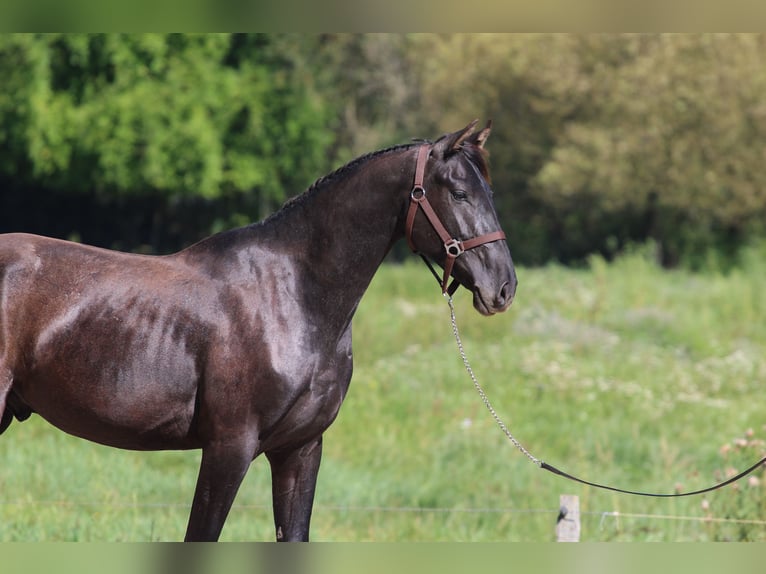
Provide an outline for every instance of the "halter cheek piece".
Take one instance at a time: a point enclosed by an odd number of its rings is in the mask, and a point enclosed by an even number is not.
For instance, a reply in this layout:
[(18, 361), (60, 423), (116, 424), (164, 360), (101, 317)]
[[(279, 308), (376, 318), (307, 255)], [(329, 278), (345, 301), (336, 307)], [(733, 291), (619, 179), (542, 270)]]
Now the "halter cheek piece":
[[(464, 241), (453, 237), (446, 229), (433, 209), (427, 198), (425, 189), (423, 185), (425, 167), (432, 145), (425, 144), (419, 146), (413, 188), (410, 195), (410, 203), (406, 219), (406, 236), (410, 249), (414, 252), (420, 254), (441, 285), (442, 293), (452, 295), (459, 285), (459, 281), (455, 280), (447, 287), (456, 258), (466, 251), (487, 243), (505, 239), (506, 237), (503, 231), (496, 231), (469, 239)], [(429, 222), (439, 236), (443, 243), (446, 255), (443, 273), (443, 277), (439, 279), (438, 275), (426, 257), (418, 251), (414, 244), (413, 237), (413, 227), (418, 208), (422, 209)]]

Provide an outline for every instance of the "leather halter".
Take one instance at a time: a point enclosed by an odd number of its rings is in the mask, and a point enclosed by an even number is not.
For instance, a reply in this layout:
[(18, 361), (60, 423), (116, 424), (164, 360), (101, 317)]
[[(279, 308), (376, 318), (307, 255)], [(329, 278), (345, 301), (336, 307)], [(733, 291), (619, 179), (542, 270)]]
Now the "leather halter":
[(424, 179), (425, 166), (432, 146), (428, 143), (419, 146), (413, 188), (410, 195), (410, 203), (406, 219), (406, 236), (409, 246), (412, 251), (421, 255), (438, 280), (438, 276), (428, 260), (415, 247), (413, 237), (413, 230), (415, 217), (419, 208), (421, 208), (429, 222), (439, 236), (443, 243), (446, 254), (443, 276), (440, 282), (443, 294), (448, 292), (451, 296), (460, 284), (455, 279), (448, 289), (447, 285), (456, 259), (466, 251), (487, 243), (505, 239), (506, 237), (503, 231), (497, 231), (475, 237), (464, 241), (453, 237), (446, 229), (428, 201), (423, 183)]

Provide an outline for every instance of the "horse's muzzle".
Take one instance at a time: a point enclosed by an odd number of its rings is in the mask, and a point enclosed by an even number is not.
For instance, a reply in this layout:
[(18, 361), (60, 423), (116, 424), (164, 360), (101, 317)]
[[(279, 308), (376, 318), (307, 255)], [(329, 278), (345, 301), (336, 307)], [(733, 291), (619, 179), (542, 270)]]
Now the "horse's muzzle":
[(499, 289), (494, 290), (484, 289), (480, 287), (474, 287), (473, 292), (473, 304), (475, 309), (483, 315), (488, 316), (506, 311), (512, 303), (516, 292), (517, 281), (514, 273), (510, 278), (501, 285)]

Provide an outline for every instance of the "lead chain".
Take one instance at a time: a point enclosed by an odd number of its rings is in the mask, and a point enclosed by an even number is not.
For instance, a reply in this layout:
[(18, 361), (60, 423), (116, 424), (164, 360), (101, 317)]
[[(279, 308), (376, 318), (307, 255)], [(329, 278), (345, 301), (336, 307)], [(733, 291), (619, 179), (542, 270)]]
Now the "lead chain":
[(448, 302), (450, 310), (452, 329), (463, 364), (471, 379), (476, 390), (485, 406), (495, 421), (502, 431), (515, 447), (538, 467), (542, 467), (542, 461), (533, 456), (513, 435), (494, 409), (485, 392), (479, 383), (467, 358), (458, 329), (452, 297), (445, 293), (444, 295)]

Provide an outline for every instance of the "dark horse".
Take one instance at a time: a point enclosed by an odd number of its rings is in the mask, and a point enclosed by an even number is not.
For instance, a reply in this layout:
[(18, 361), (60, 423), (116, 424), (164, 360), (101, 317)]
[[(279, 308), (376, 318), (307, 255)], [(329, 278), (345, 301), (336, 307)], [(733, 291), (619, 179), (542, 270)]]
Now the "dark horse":
[[(211, 236), (175, 254), (160, 257), (126, 254), (29, 234), (0, 234), (0, 433), (15, 419), (23, 420), (35, 412), (66, 433), (114, 447), (137, 450), (202, 449), (201, 463), (185, 540), (217, 540), (239, 487), (253, 459), (264, 452), (271, 466), (274, 520), (277, 540), (307, 540), (323, 434), (336, 417), (352, 376), (351, 321), (361, 297), (391, 246), (406, 235), (416, 250), (444, 267), (449, 262), (452, 277), (472, 292), (474, 307), (485, 316), (508, 309), (516, 289), (515, 271), (495, 213), (483, 147), (491, 126), (474, 133), (475, 122), (432, 143), (407, 144), (364, 155), (320, 180), (265, 221)], [(445, 228), (454, 239), (442, 240)]]

